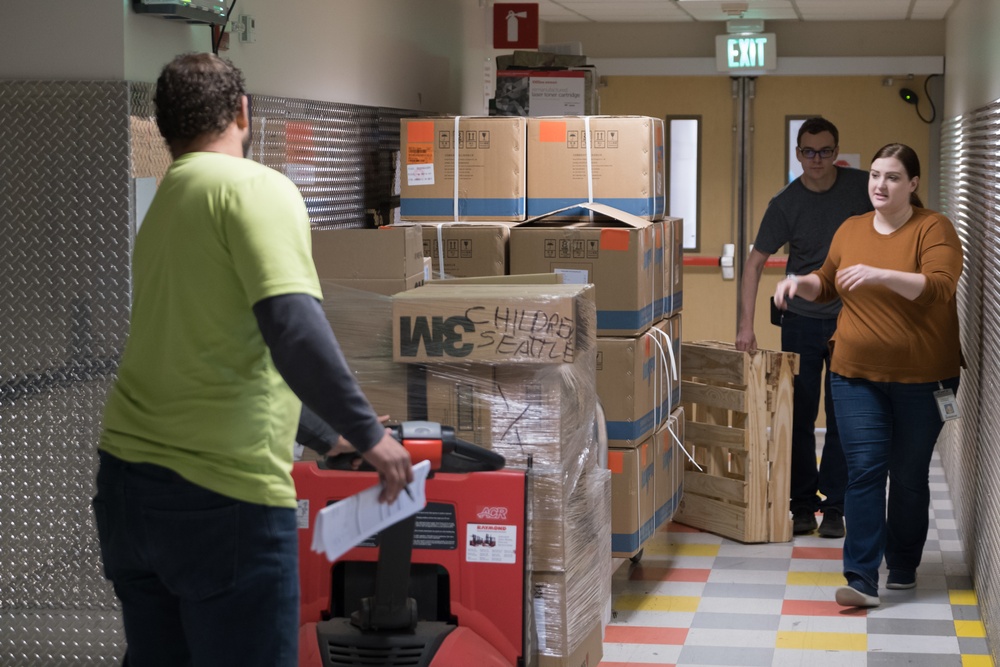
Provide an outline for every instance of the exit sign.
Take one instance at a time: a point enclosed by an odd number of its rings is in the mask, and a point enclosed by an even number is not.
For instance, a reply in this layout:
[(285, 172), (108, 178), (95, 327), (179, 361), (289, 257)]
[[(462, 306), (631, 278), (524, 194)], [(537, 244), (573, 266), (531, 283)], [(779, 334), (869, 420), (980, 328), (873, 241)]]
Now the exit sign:
[(733, 73), (763, 73), (767, 70), (774, 70), (777, 65), (775, 33), (748, 33), (746, 34), (729, 34), (716, 36), (716, 62), (718, 71)]

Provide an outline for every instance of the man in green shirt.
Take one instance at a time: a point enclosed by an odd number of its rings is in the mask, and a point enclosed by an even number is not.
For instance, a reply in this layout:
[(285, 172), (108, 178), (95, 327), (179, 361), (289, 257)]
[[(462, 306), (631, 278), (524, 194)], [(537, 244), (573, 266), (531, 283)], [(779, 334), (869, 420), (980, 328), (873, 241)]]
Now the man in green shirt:
[(291, 477), (292, 449), (302, 401), (340, 432), (383, 477), (382, 501), (392, 502), (413, 476), (408, 453), (383, 427), (349, 371), (320, 306), (321, 290), (311, 257), (309, 219), (297, 188), (281, 174), (244, 158), (250, 135), (248, 105), (241, 73), (230, 63), (209, 54), (188, 54), (176, 58), (160, 73), (156, 93), (157, 123), (174, 159), (158, 190), (136, 240), (133, 261), (134, 289), (129, 336), (115, 383), (106, 407), (94, 506), (106, 574), (121, 602), (127, 645), (127, 666), (235, 665), (296, 666), (299, 602), (295, 489)]

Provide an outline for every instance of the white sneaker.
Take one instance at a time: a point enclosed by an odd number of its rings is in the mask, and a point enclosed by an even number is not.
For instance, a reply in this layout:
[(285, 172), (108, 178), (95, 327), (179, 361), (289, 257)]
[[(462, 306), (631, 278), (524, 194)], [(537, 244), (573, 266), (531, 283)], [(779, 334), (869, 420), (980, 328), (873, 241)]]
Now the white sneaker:
[(846, 607), (876, 607), (880, 605), (880, 600), (878, 596), (869, 595), (850, 586), (842, 586), (837, 589), (835, 595), (835, 601), (839, 604)]

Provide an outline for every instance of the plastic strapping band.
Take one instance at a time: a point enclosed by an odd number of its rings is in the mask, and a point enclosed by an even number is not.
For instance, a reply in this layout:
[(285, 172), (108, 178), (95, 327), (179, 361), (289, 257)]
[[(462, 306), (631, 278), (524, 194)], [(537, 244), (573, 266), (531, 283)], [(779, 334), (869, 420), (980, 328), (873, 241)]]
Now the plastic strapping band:
[[(672, 347), (672, 341), (668, 333), (655, 328), (651, 328), (649, 333), (653, 333), (665, 338), (666, 342), (666, 347), (670, 360), (670, 366), (673, 378), (678, 380), (678, 372), (676, 364), (676, 359)], [(700, 472), (704, 470), (695, 460), (672, 430), (667, 428), (673, 439), (691, 462)], [(672, 405), (669, 402), (673, 397), (668, 397), (668, 406)], [(666, 369), (666, 363), (664, 360), (664, 369)], [(653, 339), (656, 340), (655, 334)], [(660, 346), (661, 351), (663, 346)], [(669, 388), (669, 381), (667, 385)]]
[[(660, 375), (656, 370), (654, 364), (653, 381), (653, 398), (654, 396), (653, 419), (654, 423), (653, 427), (654, 433), (659, 427), (662, 419), (661, 410), (662, 402), (660, 399), (663, 389), (658, 390)], [(658, 350), (658, 356), (663, 365), (665, 371), (667, 367), (666, 358), (663, 350), (663, 346), (654, 333), (655, 329), (650, 329), (643, 335), (649, 337), (656, 346)], [(668, 395), (668, 408), (669, 406), (669, 376), (664, 381), (665, 390)]]
[[(454, 120), (453, 145), (454, 159), (453, 196), (453, 213), (454, 221), (459, 222), (459, 151), (460, 135), (459, 124), (462, 116), (456, 116)], [(443, 264), (442, 266), (442, 274), (443, 272)]]
[(445, 279), (444, 251), (443, 236), (443, 229), (444, 223), (436, 223), (437, 233), (438, 257), (439, 279)]
[[(594, 203), (593, 186), (592, 144), (592, 139), (590, 127), (590, 116), (584, 116), (585, 131), (584, 138), (586, 149), (587, 175), (588, 197), (588, 203)], [(594, 214), (593, 210), (589, 210), (589, 216), (591, 223), (594, 219)]]

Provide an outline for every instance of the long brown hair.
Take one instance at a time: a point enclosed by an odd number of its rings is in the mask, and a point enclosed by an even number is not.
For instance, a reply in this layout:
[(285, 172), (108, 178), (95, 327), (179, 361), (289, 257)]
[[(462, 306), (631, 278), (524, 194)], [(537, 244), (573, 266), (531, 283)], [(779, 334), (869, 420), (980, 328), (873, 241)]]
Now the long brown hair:
[[(887, 158), (895, 158), (902, 164), (906, 172), (908, 180), (910, 180), (921, 175), (919, 158), (914, 150), (905, 144), (897, 143), (891, 143), (884, 146), (877, 151), (872, 159), (872, 164), (876, 159)], [(923, 208), (923, 204), (916, 192), (910, 192), (910, 204), (915, 207)]]

